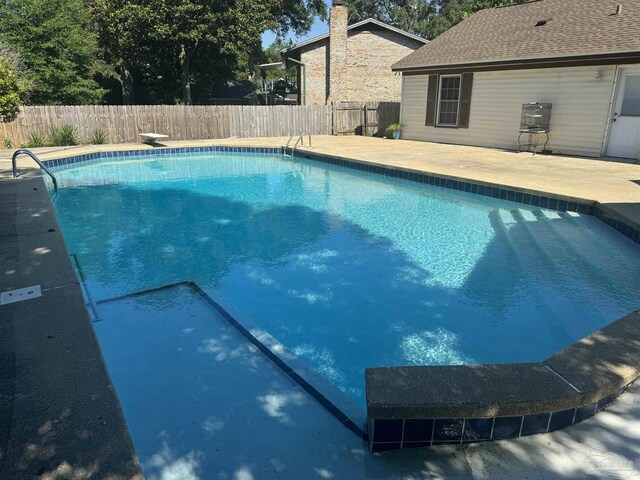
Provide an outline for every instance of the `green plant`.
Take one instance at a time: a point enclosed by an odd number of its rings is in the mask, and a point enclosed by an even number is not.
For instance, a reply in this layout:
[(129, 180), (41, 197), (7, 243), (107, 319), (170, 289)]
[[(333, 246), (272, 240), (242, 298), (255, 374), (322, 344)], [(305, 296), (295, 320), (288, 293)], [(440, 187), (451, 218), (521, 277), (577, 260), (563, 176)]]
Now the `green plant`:
[(98, 128), (93, 131), (88, 139), (88, 143), (94, 145), (100, 145), (108, 143), (108, 137), (107, 133), (103, 130)]
[(44, 147), (47, 145), (47, 141), (46, 136), (39, 132), (31, 132), (28, 137), (26, 147), (29, 148), (35, 148)]
[(13, 142), (8, 138), (4, 138), (2, 143), (4, 149), (12, 149), (13, 147)]
[(400, 133), (405, 125), (395, 123), (388, 126), (385, 131), (388, 138), (399, 138)]
[(17, 116), (21, 103), (21, 97), (24, 92), (24, 83), (20, 81), (19, 77), (14, 70), (14, 66), (11, 64), (10, 60), (1, 55), (3, 51), (0, 51), (0, 121), (5, 122), (10, 122)]
[(60, 127), (54, 126), (50, 127), (49, 133), (47, 139), (48, 146), (67, 146), (80, 144), (79, 134), (75, 127), (67, 124)]

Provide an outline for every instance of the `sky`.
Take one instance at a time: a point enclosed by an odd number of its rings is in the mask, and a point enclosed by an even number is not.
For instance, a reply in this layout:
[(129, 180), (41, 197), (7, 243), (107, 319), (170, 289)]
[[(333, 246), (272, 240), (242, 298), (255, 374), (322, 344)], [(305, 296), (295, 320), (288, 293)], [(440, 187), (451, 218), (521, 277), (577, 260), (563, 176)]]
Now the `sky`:
[[(314, 22), (309, 33), (305, 35), (298, 37), (292, 35), (288, 36), (295, 42), (301, 41), (310, 38), (327, 33), (328, 33), (329, 29), (328, 24), (317, 17), (315, 17)], [(262, 42), (263, 48), (269, 47), (276, 37), (273, 31), (268, 31), (262, 34)]]

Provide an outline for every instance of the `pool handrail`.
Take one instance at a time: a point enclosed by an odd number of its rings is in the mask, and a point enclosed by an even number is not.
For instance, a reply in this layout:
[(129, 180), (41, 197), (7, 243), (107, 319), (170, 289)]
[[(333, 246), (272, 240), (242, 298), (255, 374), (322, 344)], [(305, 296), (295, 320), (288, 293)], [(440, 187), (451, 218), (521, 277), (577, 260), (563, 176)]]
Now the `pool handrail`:
[(19, 149), (12, 155), (12, 162), (13, 178), (18, 178), (17, 167), (17, 157), (22, 154), (26, 155), (32, 158), (40, 167), (43, 170), (51, 177), (54, 186), (54, 190), (57, 191), (58, 189), (58, 185), (57, 180), (55, 176), (33, 152), (27, 149)]
[(284, 155), (287, 156), (287, 150), (292, 140), (297, 132), (298, 136), (293, 148), (291, 156), (295, 156), (295, 151), (299, 144), (304, 146), (304, 136), (307, 135), (309, 143), (309, 148), (312, 148), (311, 136), (309, 132), (305, 132), (302, 128), (300, 130), (292, 132), (284, 148)]

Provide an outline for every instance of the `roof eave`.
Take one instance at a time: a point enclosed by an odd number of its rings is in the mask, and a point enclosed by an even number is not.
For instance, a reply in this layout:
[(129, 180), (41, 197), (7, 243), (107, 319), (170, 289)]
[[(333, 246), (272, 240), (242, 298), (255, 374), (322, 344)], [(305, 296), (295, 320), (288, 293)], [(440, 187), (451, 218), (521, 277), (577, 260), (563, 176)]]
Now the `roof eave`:
[[(422, 43), (427, 44), (429, 40), (397, 28), (372, 18), (369, 18), (348, 26), (348, 30), (352, 30), (371, 23)], [(282, 53), (290, 52), (311, 44), (324, 40), (329, 38), (330, 34), (328, 32), (324, 34), (320, 35), (293, 45), (286, 49), (282, 50)]]
[(540, 57), (520, 59), (515, 59), (484, 62), (472, 62), (456, 64), (425, 65), (417, 66), (392, 66), (392, 71), (397, 72), (428, 72), (448, 70), (462, 70), (466, 69), (481, 70), (498, 70), (502, 67), (517, 68), (517, 67), (528, 68), (539, 66), (545, 66), (548, 64), (568, 64), (586, 62), (601, 62), (606, 61), (613, 64), (615, 60), (640, 60), (640, 51), (629, 51), (627, 52), (616, 52), (603, 54), (577, 55), (553, 57)]

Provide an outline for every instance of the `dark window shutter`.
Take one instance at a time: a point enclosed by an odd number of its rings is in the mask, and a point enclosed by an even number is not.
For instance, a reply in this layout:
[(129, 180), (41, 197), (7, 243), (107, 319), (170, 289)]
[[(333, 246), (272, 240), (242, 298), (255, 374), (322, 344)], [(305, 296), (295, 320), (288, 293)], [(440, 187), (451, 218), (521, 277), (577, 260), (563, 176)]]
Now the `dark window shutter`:
[(473, 73), (462, 73), (462, 88), (460, 100), (459, 113), (459, 119), (458, 128), (469, 128), (469, 123), (470, 111), (473, 82)]
[(426, 126), (434, 126), (437, 108), (437, 103), (438, 75), (429, 75), (427, 97)]

